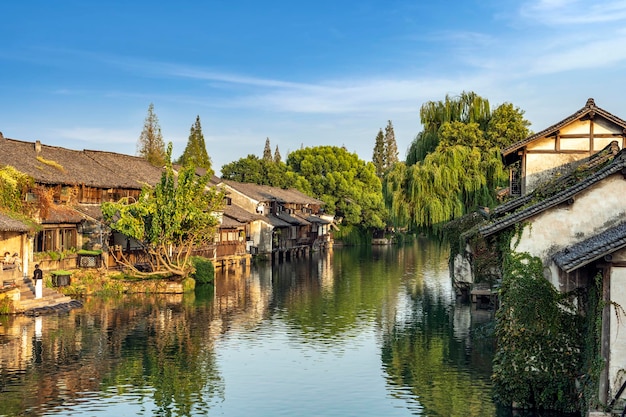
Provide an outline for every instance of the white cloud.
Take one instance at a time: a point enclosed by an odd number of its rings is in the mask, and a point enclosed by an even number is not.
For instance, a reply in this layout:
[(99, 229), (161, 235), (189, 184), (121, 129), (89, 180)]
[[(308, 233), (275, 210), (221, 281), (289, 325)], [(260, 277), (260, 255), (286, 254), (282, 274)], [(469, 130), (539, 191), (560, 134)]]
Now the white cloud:
[(578, 0), (535, 0), (523, 4), (520, 10), (520, 15), (525, 19), (551, 26), (556, 25), (590, 24), (601, 23), (616, 22), (626, 19), (626, 3), (623, 1), (613, 1), (615, 0), (593, 2)]

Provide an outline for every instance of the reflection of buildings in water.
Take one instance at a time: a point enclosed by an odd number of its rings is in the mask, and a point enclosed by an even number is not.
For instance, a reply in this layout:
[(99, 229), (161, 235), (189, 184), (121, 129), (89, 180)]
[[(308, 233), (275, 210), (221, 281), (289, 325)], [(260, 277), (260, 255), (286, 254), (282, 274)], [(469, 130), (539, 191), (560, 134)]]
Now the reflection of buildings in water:
[(213, 304), (216, 318), (221, 324), (220, 333), (224, 333), (230, 329), (234, 328), (250, 329), (262, 322), (265, 316), (272, 298), (271, 273), (271, 268), (223, 268), (215, 273), (214, 289), (215, 299)]
[(321, 289), (323, 293), (332, 292), (334, 285), (335, 280), (332, 259), (332, 250), (327, 250), (329, 251), (316, 252), (312, 258), (314, 262), (317, 262), (317, 267), (318, 275), (320, 282)]

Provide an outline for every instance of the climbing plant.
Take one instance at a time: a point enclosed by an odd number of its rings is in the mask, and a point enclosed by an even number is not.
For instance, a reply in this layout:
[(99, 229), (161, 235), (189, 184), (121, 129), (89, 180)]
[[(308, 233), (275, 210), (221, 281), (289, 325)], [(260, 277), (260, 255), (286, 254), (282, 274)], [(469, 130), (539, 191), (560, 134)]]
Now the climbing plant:
[(568, 295), (559, 293), (543, 274), (543, 266), (541, 260), (526, 253), (506, 255), (504, 262), (503, 275), (500, 297), (501, 306), (496, 315), (497, 350), (493, 363), (494, 396), (497, 402), (507, 405), (515, 404), (521, 407), (572, 412), (577, 410), (580, 391), (575, 387), (582, 360), (583, 323)]

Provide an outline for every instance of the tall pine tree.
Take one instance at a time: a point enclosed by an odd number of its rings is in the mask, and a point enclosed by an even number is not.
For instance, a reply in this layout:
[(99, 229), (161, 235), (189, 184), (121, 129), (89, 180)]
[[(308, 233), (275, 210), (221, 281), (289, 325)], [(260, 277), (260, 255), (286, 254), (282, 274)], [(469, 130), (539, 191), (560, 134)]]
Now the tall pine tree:
[(151, 102), (148, 109), (148, 113), (144, 122), (144, 126), (137, 144), (137, 153), (140, 157), (144, 158), (154, 166), (164, 166), (166, 161), (166, 156), (165, 147), (157, 116), (154, 112), (154, 106)]
[(203, 135), (199, 116), (197, 116), (195, 123), (191, 126), (188, 142), (184, 151), (180, 158), (178, 159), (177, 163), (183, 165), (192, 165), (196, 167), (205, 168), (209, 174), (213, 175), (212, 162), (207, 152), (204, 137)]
[(373, 152), (372, 161), (376, 169), (376, 175), (380, 178), (382, 178), (386, 167), (386, 149), (385, 138), (382, 129), (380, 129), (375, 139), (375, 144)]
[(277, 145), (275, 149), (274, 156), (274, 162), (277, 163), (281, 162), (282, 161), (282, 157), (279, 150), (278, 145)]
[(386, 128), (385, 129), (384, 141), (385, 145), (385, 171), (388, 172), (392, 168), (395, 163), (399, 162), (398, 152), (394, 129), (390, 119)]
[(273, 161), (271, 148), (270, 146), (270, 142), (269, 138), (266, 138), (265, 145), (263, 153), (263, 157), (262, 159), (268, 162), (272, 162)]

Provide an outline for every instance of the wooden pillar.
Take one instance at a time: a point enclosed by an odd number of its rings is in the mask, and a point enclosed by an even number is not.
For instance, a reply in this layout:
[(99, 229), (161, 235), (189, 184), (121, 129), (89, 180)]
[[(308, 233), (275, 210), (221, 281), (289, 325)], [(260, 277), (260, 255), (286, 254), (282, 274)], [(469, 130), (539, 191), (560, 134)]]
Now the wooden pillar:
[(603, 269), (602, 299), (604, 303), (604, 307), (602, 313), (601, 352), (600, 350), (601, 357), (604, 362), (604, 366), (600, 374), (599, 381), (599, 400), (600, 404), (608, 404), (608, 396), (609, 384), (608, 377), (610, 362), (610, 325), (611, 315), (610, 292), (610, 267)]

